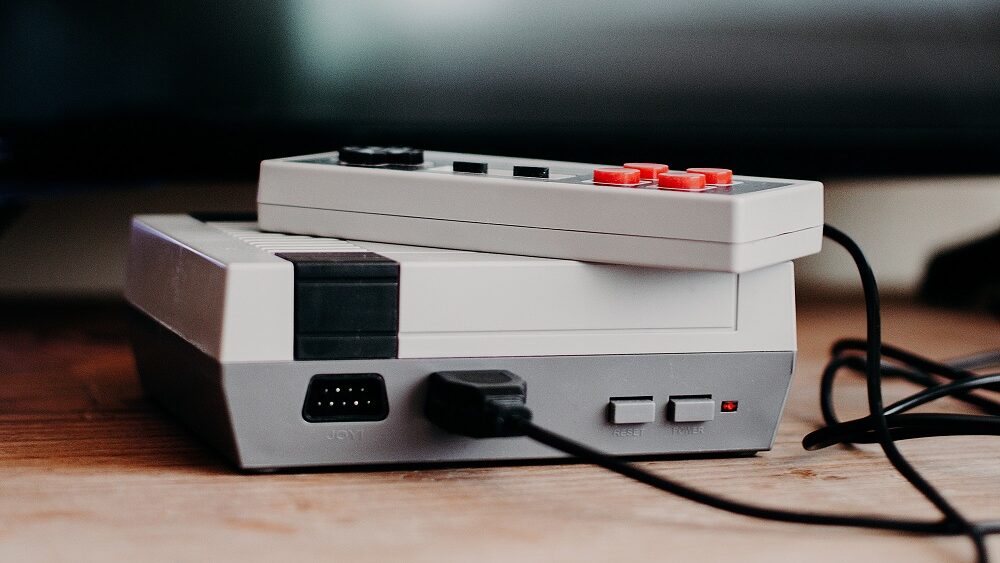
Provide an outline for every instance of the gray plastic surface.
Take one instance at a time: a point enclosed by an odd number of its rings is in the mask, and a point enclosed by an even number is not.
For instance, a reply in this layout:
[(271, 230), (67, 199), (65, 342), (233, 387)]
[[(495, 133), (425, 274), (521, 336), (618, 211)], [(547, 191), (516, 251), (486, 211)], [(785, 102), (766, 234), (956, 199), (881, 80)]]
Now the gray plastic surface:
[[(370, 464), (450, 462), (557, 458), (563, 455), (526, 438), (471, 439), (446, 433), (430, 424), (423, 416), (424, 390), (428, 374), (442, 370), (507, 369), (527, 380), (527, 403), (540, 425), (602, 450), (619, 455), (658, 455), (750, 452), (770, 449), (787, 393), (794, 362), (794, 351), (641, 355), (303, 361), (220, 364), (144, 316), (139, 322), (148, 337), (135, 339), (140, 376), (150, 395), (244, 469), (263, 469)], [(386, 381), (390, 415), (383, 421), (308, 423), (301, 415), (309, 378), (320, 373), (380, 373)], [(671, 395), (711, 395), (715, 400), (739, 400), (739, 412), (717, 413), (713, 421), (702, 423), (674, 423), (667, 420), (666, 404)], [(651, 396), (658, 406), (655, 421), (646, 424), (616, 425), (609, 422), (607, 412), (610, 397)]]

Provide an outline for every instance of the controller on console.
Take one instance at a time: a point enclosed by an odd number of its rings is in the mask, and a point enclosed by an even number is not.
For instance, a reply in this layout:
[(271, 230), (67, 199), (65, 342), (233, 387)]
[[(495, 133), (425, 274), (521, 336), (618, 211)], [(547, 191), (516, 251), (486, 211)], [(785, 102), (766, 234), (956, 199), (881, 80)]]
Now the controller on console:
[(692, 167), (679, 172), (662, 163), (626, 163), (616, 166), (426, 151), (407, 147), (350, 146), (335, 152), (263, 161), (257, 197), (260, 227), (274, 231), (394, 243), (666, 268), (743, 272), (819, 252), (823, 219), (822, 186), (819, 182), (733, 175), (730, 169)]

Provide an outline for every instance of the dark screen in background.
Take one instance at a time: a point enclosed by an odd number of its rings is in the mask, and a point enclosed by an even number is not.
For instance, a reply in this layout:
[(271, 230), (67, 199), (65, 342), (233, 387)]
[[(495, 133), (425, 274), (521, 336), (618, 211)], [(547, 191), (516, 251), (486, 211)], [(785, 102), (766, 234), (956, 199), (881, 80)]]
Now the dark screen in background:
[(629, 160), (666, 161), (676, 166), (725, 165), (747, 174), (820, 178), (845, 175), (997, 172), (1000, 163), (1000, 4), (987, 2), (931, 1), (830, 2), (826, 1), (692, 2), (373, 1), (65, 2), (7, 0), (0, 9), (0, 185), (79, 179), (254, 178), (261, 158), (329, 150), (346, 143), (409, 144), (424, 148), (613, 163)]

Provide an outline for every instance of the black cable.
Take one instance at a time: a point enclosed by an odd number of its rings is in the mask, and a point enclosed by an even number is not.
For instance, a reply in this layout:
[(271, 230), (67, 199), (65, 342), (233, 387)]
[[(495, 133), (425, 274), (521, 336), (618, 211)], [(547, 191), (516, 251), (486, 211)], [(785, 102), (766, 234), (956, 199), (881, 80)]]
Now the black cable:
[[(882, 356), (894, 359), (924, 373), (933, 373), (951, 380), (960, 379), (975, 376), (972, 372), (954, 367), (950, 365), (932, 360), (884, 343), (882, 350)], [(846, 339), (836, 342), (831, 353), (836, 357), (849, 350), (861, 350), (866, 346), (865, 341), (853, 339)], [(1000, 385), (989, 388), (995, 391), (1000, 391)]]
[(969, 370), (982, 369), (992, 367), (1000, 367), (1000, 350), (992, 350), (969, 355), (944, 362), (950, 366), (957, 369)]
[[(432, 374), (427, 396), (426, 413), (430, 420), (446, 430), (474, 437), (525, 435), (545, 445), (650, 486), (695, 502), (744, 516), (791, 523), (869, 528), (921, 534), (964, 535), (972, 539), (979, 563), (987, 563), (989, 559), (984, 537), (988, 534), (1000, 533), (1000, 522), (970, 523), (908, 463), (896, 447), (894, 440), (954, 433), (993, 434), (1000, 432), (1000, 418), (953, 414), (904, 414), (907, 410), (944, 396), (957, 396), (975, 389), (996, 387), (999, 375), (979, 376), (963, 369), (950, 367), (888, 346), (886, 356), (907, 364), (914, 369), (883, 365), (878, 290), (872, 270), (855, 242), (833, 227), (824, 226), (824, 235), (844, 247), (852, 256), (860, 274), (865, 294), (867, 341), (844, 341), (835, 346), (835, 356), (852, 349), (863, 348), (866, 357), (835, 357), (824, 374), (822, 385), (824, 414), (828, 427), (810, 434), (817, 443), (871, 442), (879, 444), (894, 467), (943, 514), (944, 519), (933, 521), (790, 511), (757, 506), (723, 498), (677, 483), (540, 427), (531, 421), (531, 412), (525, 406), (525, 383), (515, 375), (505, 371), (475, 372), (440, 372)], [(859, 420), (838, 422), (831, 398), (834, 375), (842, 366), (865, 371), (870, 415)], [(909, 378), (929, 388), (885, 409), (881, 392), (882, 372)], [(939, 383), (930, 373), (950, 379), (950, 383)]]
[(653, 487), (691, 501), (744, 516), (791, 523), (834, 526), (870, 528), (924, 534), (957, 535), (965, 533), (964, 529), (946, 521), (930, 521), (842, 515), (791, 511), (756, 506), (715, 496), (669, 480), (629, 463), (549, 431), (518, 415), (512, 415), (509, 421), (515, 429), (537, 441), (589, 463), (597, 465)]
[[(823, 373), (820, 384), (820, 403), (822, 415), (826, 424), (830, 427), (840, 422), (836, 415), (833, 403), (833, 386), (835, 377), (843, 367), (859, 372), (864, 373), (866, 369), (866, 363), (864, 359), (856, 356), (847, 355), (833, 358), (828, 364)], [(900, 368), (883, 363), (882, 368), (882, 376), (895, 376), (902, 377), (911, 382), (929, 388), (942, 384), (930, 375), (922, 372)], [(977, 407), (990, 415), (1000, 415), (1000, 404), (988, 398), (961, 392), (950, 395), (955, 399)], [(988, 388), (995, 387), (991, 383)]]
[(865, 343), (866, 367), (866, 383), (868, 394), (869, 413), (880, 446), (893, 467), (943, 514), (947, 522), (961, 526), (971, 538), (976, 548), (977, 558), (981, 563), (988, 562), (988, 555), (982, 537), (974, 526), (963, 517), (905, 458), (895, 445), (884, 413), (881, 389), (881, 356), (882, 352), (880, 302), (876, 279), (872, 270), (860, 247), (849, 236), (832, 226), (824, 225), (823, 233), (825, 237), (837, 243), (849, 253), (855, 263), (861, 278), (866, 310), (866, 339)]
[[(929, 437), (967, 435), (1000, 435), (1000, 418), (957, 414), (920, 413), (892, 415), (886, 418), (893, 440), (900, 440)], [(803, 448), (812, 451), (842, 443), (877, 443), (878, 439), (868, 417), (824, 427), (809, 434), (803, 440)]]
[(980, 388), (985, 388), (1000, 382), (1000, 374), (992, 374), (994, 375), (975, 376), (945, 384), (932, 387), (896, 402), (885, 409), (885, 414), (890, 415), (906, 411), (939, 398), (960, 392)]
[(880, 529), (925, 534), (950, 535), (969, 535), (973, 542), (980, 562), (987, 563), (988, 559), (984, 537), (988, 534), (1000, 533), (1000, 522), (989, 522), (977, 525), (965, 525), (947, 520), (934, 522), (864, 517), (856, 517), (817, 513), (797, 512), (766, 508), (729, 500), (676, 483), (621, 460), (554, 433), (535, 424), (517, 412), (510, 416), (508, 422), (510, 427), (539, 442), (589, 463), (599, 466), (655, 488), (701, 504), (745, 516), (789, 523)]
[[(859, 368), (860, 358), (844, 357), (832, 359), (824, 372), (821, 382), (821, 409), (827, 426), (808, 435), (803, 440), (803, 446), (810, 451), (839, 443), (863, 442), (872, 443), (869, 439), (854, 440), (849, 437), (860, 426), (870, 426), (870, 418), (859, 419), (849, 426), (839, 420), (833, 408), (832, 389), (834, 374), (842, 367)], [(884, 412), (887, 416), (903, 412), (942, 397), (948, 396), (975, 404), (990, 414), (996, 414), (1000, 409), (1000, 405), (989, 399), (966, 395), (966, 391), (989, 387), (1000, 382), (1000, 374), (982, 376), (974, 376), (945, 384), (937, 384), (931, 379), (931, 387), (903, 399), (886, 408)], [(957, 435), (969, 433), (978, 434), (992, 434), (996, 431), (980, 430), (969, 432), (960, 431), (960, 428), (979, 428), (979, 425), (974, 425), (946, 428), (942, 426), (941, 431), (936, 433), (914, 433), (898, 432), (902, 425), (897, 423), (892, 433), (895, 440), (919, 437)], [(996, 428), (1000, 421), (999, 417), (991, 416), (983, 419), (983, 427)], [(972, 417), (979, 420), (985, 417)], [(896, 419), (901, 422), (907, 419)]]

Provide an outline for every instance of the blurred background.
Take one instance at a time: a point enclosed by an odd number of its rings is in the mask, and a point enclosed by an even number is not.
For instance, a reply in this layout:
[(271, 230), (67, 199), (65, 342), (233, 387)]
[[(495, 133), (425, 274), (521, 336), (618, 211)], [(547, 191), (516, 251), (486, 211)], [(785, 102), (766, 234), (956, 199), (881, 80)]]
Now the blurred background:
[[(1000, 3), (956, 0), (835, 2), (818, 0), (574, 2), (500, 1), (269, 1), (165, 2), (5, 0), (0, 15), (0, 297), (105, 296), (120, 293), (129, 216), (134, 213), (253, 209), (257, 168), (260, 159), (331, 150), (345, 144), (399, 144), (431, 149), (594, 162), (659, 161), (676, 167), (722, 166), (741, 174), (818, 179), (827, 183), (827, 220), (859, 238), (888, 294), (919, 294), (930, 259), (940, 251), (984, 240), (969, 253), (945, 259), (944, 291), (974, 305), (997, 301), (1000, 216)], [(855, 275), (845, 256), (832, 252), (799, 261), (799, 289), (806, 294), (853, 291)]]

